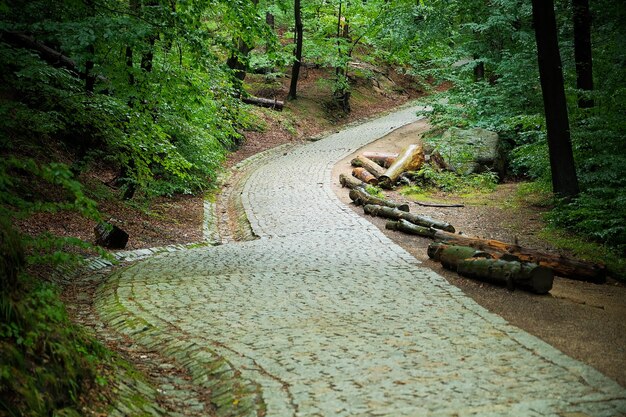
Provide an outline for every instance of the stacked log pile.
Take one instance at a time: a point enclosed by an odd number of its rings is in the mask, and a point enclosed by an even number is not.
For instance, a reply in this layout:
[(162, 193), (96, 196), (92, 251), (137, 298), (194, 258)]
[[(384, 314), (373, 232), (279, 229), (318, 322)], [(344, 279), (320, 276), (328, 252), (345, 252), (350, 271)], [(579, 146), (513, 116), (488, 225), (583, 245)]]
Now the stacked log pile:
[(366, 190), (366, 186), (378, 184), (382, 187), (392, 188), (404, 172), (417, 169), (428, 160), (432, 163), (440, 164), (438, 156), (428, 158), (420, 145), (411, 145), (400, 154), (376, 153), (363, 153), (350, 161), (354, 168), (352, 176), (340, 175), (340, 182), (342, 186), (349, 189), (349, 196), (355, 205), (363, 206), (366, 214), (389, 219), (385, 228), (432, 239), (436, 242), (429, 246), (428, 253), (431, 258), (440, 262), (446, 268), (454, 271), (463, 276), (505, 286), (510, 289), (519, 288), (539, 294), (547, 293), (551, 289), (554, 275), (578, 280), (600, 283), (606, 282), (606, 269), (604, 265), (591, 263), (495, 240), (470, 237), (455, 233), (455, 229), (450, 223), (409, 212), (409, 204), (392, 201), (372, 195)]

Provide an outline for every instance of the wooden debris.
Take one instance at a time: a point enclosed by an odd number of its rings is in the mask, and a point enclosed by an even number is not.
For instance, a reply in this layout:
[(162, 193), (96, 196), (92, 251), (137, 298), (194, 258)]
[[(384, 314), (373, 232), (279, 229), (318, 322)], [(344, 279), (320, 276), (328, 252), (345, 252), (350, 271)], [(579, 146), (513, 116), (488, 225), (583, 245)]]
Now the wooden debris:
[(339, 179), (340, 183), (342, 187), (352, 189), (362, 187), (360, 188), (364, 188), (367, 184), (353, 177), (348, 176), (344, 174), (340, 174)]
[(403, 212), (409, 212), (409, 205), (405, 203), (399, 203), (384, 199), (373, 196), (361, 188), (355, 188), (350, 190), (349, 195), (350, 199), (357, 205), (369, 205), (384, 206), (387, 208), (396, 209)]
[(435, 229), (414, 224), (406, 220), (402, 219), (397, 221), (391, 220), (386, 222), (385, 228), (389, 230), (394, 230), (403, 232), (409, 234), (417, 235), (430, 238), (434, 238), (433, 237), (435, 233)]
[(257, 97), (247, 96), (249, 97), (242, 97), (241, 99), (244, 103), (272, 109), (279, 111), (283, 111), (284, 103), (285, 102), (274, 99), (263, 98)]
[(419, 169), (425, 160), (423, 149), (421, 144), (413, 144), (404, 149), (402, 153), (397, 158), (393, 164), (379, 178), (380, 183), (383, 188), (392, 188), (403, 173), (407, 171), (414, 171)]
[(416, 204), (420, 206), (429, 207), (451, 208), (459, 208), (466, 207), (462, 204), (458, 204), (434, 203), (415, 201)]
[(353, 169), (352, 174), (355, 177), (368, 184), (373, 185), (377, 185), (378, 181), (376, 177), (363, 168), (362, 167), (358, 167)]
[(395, 161), (399, 155), (396, 153), (370, 152), (363, 152), (363, 156), (373, 161), (379, 165), (385, 168), (389, 168)]
[(94, 228), (94, 232), (96, 238), (95, 243), (96, 245), (111, 249), (124, 249), (130, 236), (123, 230), (116, 226), (106, 222), (98, 223)]
[(548, 293), (552, 288), (554, 275), (551, 269), (533, 263), (516, 260), (506, 259), (506, 255), (499, 259), (493, 259), (491, 254), (466, 246), (454, 246), (438, 243), (432, 243), (428, 249), (428, 255), (433, 259), (441, 262), (445, 268), (455, 271), (461, 275), (470, 278), (505, 286), (511, 290), (521, 288), (535, 293), (542, 294)]
[(414, 224), (429, 228), (431, 227), (437, 229), (444, 230), (450, 232), (454, 232), (454, 227), (449, 223), (433, 219), (428, 217), (402, 211), (388, 207), (384, 207), (380, 205), (366, 205), (364, 208), (366, 214), (374, 216), (382, 217), (394, 220), (400, 220), (402, 219)]
[(378, 178), (385, 173), (385, 169), (370, 159), (362, 155), (358, 155), (358, 156), (351, 160), (351, 165), (355, 167), (362, 167), (364, 168), (375, 177)]
[(571, 258), (522, 247), (518, 245), (490, 239), (475, 238), (446, 232), (446, 231), (437, 230), (434, 236), (435, 240), (454, 245), (470, 246), (474, 248), (492, 253), (509, 254), (513, 255), (523, 262), (531, 262), (551, 269), (556, 275), (572, 279), (597, 283), (602, 283), (606, 282), (606, 265), (576, 260)]

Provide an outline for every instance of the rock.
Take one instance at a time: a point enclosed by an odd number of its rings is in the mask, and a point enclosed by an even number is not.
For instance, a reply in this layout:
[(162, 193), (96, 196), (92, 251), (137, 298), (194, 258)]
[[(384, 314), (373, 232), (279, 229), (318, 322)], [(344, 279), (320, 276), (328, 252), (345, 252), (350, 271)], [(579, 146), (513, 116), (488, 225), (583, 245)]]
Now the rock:
[(480, 128), (474, 128), (465, 130), (454, 127), (449, 129), (439, 138), (426, 139), (429, 148), (438, 150), (445, 160), (461, 174), (481, 173), (490, 170), (495, 171), (501, 178), (505, 173), (505, 157), (498, 134), (488, 130)]
[(124, 231), (118, 227), (107, 222), (102, 222), (95, 226), (94, 230), (96, 238), (95, 244), (110, 249), (124, 249), (130, 236)]

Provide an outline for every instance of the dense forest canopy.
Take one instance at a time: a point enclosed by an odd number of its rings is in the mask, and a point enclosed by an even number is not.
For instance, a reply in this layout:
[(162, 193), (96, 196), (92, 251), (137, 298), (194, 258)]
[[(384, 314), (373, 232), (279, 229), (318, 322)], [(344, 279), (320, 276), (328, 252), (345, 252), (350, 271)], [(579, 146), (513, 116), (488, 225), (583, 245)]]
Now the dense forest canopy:
[[(101, 215), (83, 185), (84, 174), (101, 166), (116, 173), (110, 183), (120, 199), (198, 193), (213, 186), (227, 155), (242, 143), (244, 130), (258, 122), (241, 99), (247, 96), (246, 74), (263, 73), (269, 78), (292, 77), (289, 98), (298, 101), (298, 77), (301, 64), (328, 69), (329, 98), (342, 112), (349, 112), (354, 78), (385, 66), (412, 77), (415, 85), (430, 94), (425, 100), (434, 106), (429, 118), (437, 131), (452, 127), (482, 127), (498, 132), (507, 145), (509, 176), (532, 181), (532, 187), (550, 192), (554, 185), (557, 196), (550, 201), (549, 221), (611, 248), (616, 254), (626, 254), (626, 2), (615, 0), (555, 0), (553, 49), (542, 49), (546, 12), (553, 3), (524, 0), (210, 0), (0, 0), (0, 215), (2, 222), (2, 246), (27, 247), (28, 259), (18, 253), (2, 265), (3, 306), (13, 305), (12, 292), (21, 287), (14, 272), (26, 263), (66, 262), (65, 244), (87, 245), (77, 239), (13, 234), (9, 220), (48, 210), (75, 210), (97, 221)], [(547, 87), (558, 87), (564, 99), (559, 117), (551, 118), (552, 106), (544, 107)], [(19, 331), (4, 324), (16, 319), (15, 311), (4, 307), (0, 337), (14, 337)], [(557, 82), (547, 83), (540, 64), (550, 65)], [(27, 407), (52, 408), (50, 400), (34, 399)], [(561, 165), (570, 149), (573, 157), (569, 173)], [(556, 148), (546, 134), (564, 135)], [(0, 383), (11, 380), (11, 375), (0, 368)], [(445, 83), (447, 90), (435, 95), (434, 87)]]

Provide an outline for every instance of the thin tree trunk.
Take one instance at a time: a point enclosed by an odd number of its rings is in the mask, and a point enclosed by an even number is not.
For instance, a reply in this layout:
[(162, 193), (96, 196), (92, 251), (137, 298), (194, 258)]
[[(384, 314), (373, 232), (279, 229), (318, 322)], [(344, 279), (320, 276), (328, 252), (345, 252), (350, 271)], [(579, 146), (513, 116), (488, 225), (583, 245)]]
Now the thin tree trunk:
[(300, 0), (294, 0), (295, 33), (296, 39), (295, 59), (292, 68), (290, 88), (288, 98), (293, 100), (297, 98), (297, 85), (300, 71), (302, 55), (303, 33), (303, 26), (301, 12), (301, 4)]
[(549, 152), (551, 167), (553, 191), (560, 196), (568, 198), (576, 196), (579, 191), (570, 137), (569, 123), (564, 88), (564, 84), (557, 35), (557, 31), (553, 0), (532, 0), (533, 20), (537, 45), (539, 70), (545, 111)]
[[(572, 0), (573, 8), (574, 38), (574, 50), (577, 79), (577, 88), (585, 92), (593, 90), (592, 54), (591, 41), (591, 17), (589, 7), (589, 0)], [(581, 93), (578, 100), (578, 107), (583, 108), (589, 108), (594, 106), (593, 100), (585, 97)]]

